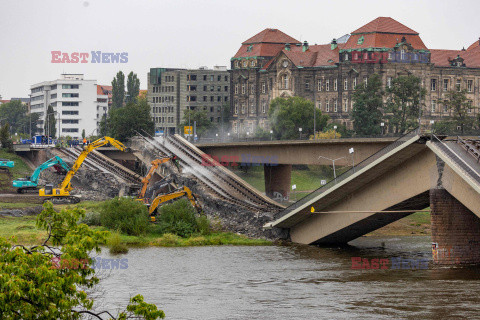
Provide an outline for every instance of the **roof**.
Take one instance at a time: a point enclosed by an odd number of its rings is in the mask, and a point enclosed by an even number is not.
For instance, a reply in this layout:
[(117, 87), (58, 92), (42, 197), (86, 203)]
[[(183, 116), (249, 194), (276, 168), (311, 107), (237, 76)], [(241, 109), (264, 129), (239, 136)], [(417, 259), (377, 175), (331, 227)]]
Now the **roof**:
[(101, 85), (97, 85), (97, 95), (111, 95), (112, 93), (112, 86)]
[(352, 32), (352, 34), (365, 33), (386, 33), (407, 34), (411, 34), (418, 35), (418, 32), (415, 31), (402, 24), (390, 17), (378, 17), (360, 28)]
[(9, 102), (11, 101), (9, 100), (0, 100), (0, 104), (10, 103)]
[(451, 50), (435, 49), (431, 49), (431, 63), (435, 63), (435, 66), (446, 67), (450, 67), (451, 65), (449, 60), (455, 59), (458, 55), (459, 56), (464, 59), (464, 64), (465, 62), (466, 67), (476, 68), (480, 68), (480, 50), (466, 50), (468, 51), (460, 50)]
[[(376, 33), (371, 33), (369, 34), (354, 34), (350, 37), (344, 47), (348, 49), (377, 48), (393, 48), (396, 44), (401, 42), (403, 37), (405, 37), (406, 42), (411, 44), (414, 49), (420, 49), (429, 50), (418, 35), (400, 34)], [(363, 36), (363, 43), (358, 44), (358, 40)]]
[(267, 43), (279, 43), (283, 44), (288, 43), (300, 43), (299, 41), (289, 36), (281, 31), (277, 29), (267, 28), (254, 36), (243, 42), (242, 44)]
[[(311, 67), (330, 66), (334, 65), (339, 62), (339, 52), (340, 46), (333, 50), (331, 48), (331, 44), (326, 44), (322, 45), (315, 45), (309, 46), (308, 50), (304, 52), (302, 46), (292, 46), (290, 51), (282, 50), (286, 57), (297, 67)], [(272, 59), (264, 67), (265, 70), (272, 64), (274, 59)]]
[(476, 41), (467, 48), (467, 51), (470, 51), (477, 48), (480, 48), (480, 37), (479, 40)]
[(300, 42), (277, 29), (267, 28), (254, 36), (243, 42), (242, 45), (233, 58), (246, 57), (256, 57), (260, 56), (265, 57), (273, 57), (277, 55), (284, 47), (286, 43), (295, 44)]

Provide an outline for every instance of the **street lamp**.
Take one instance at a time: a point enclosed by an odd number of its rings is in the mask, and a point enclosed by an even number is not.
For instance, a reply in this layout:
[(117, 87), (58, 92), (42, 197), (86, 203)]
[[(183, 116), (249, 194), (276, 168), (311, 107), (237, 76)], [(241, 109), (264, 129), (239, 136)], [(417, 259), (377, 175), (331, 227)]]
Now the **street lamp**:
[(301, 138), (302, 128), (299, 128), (299, 138), (301, 141)]
[(384, 129), (385, 123), (383, 122), (382, 121), (380, 125), (382, 130), (382, 136), (384, 133)]
[(271, 140), (272, 142), (273, 138), (273, 130), (270, 130)]
[(354, 172), (355, 172), (355, 168), (354, 157), (354, 149), (353, 147), (349, 149), (349, 154), (353, 155), (352, 156), (352, 167)]
[(334, 176), (335, 184), (336, 182), (336, 174), (335, 161), (345, 158), (346, 157), (342, 157), (335, 159), (328, 158), (326, 157), (321, 156), (317, 157), (320, 159), (321, 158), (328, 159), (326, 160), (332, 161), (333, 166)]
[(333, 128), (334, 128), (334, 137), (336, 140), (336, 131), (337, 127), (335, 124)]

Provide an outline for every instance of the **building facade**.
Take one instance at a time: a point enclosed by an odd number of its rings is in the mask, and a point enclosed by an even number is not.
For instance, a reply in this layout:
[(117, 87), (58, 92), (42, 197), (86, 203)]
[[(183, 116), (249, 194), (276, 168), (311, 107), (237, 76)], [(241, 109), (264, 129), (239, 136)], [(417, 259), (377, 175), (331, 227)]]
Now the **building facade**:
[(49, 105), (53, 106), (56, 122), (57, 137), (64, 137), (69, 136), (75, 139), (81, 138), (84, 129), (86, 136), (96, 135), (100, 134), (99, 130), (99, 123), (103, 114), (108, 111), (111, 98), (111, 86), (97, 86), (96, 80), (85, 80), (83, 74), (62, 74), (60, 79), (38, 83), (31, 86), (30, 112), (40, 114), (40, 120), (38, 124), (37, 132), (44, 134), (44, 127), (47, 115), (46, 113)]
[(345, 124), (348, 128), (352, 128), (350, 116), (353, 105), (353, 95), (356, 85), (366, 81), (374, 73), (379, 74), (385, 87), (389, 86), (394, 78), (403, 75), (414, 75), (421, 78), (423, 86), (427, 91), (423, 113), (422, 123), (432, 120), (440, 120), (449, 115), (449, 110), (442, 103), (448, 91), (454, 89), (466, 89), (468, 98), (472, 105), (470, 112), (474, 117), (478, 113), (480, 105), (479, 89), (480, 85), (480, 40), (465, 49), (459, 50), (440, 50), (428, 49), (420, 37), (419, 33), (388, 17), (379, 17), (360, 28), (327, 44), (321, 45), (310, 45), (306, 40), (302, 43), (276, 29), (266, 29), (244, 42), (236, 54), (231, 60), (231, 128), (234, 133), (254, 132), (259, 127), (268, 130), (268, 109), (271, 100), (277, 97), (302, 96), (314, 102), (316, 107), (333, 120)]
[(218, 124), (222, 123), (223, 108), (229, 105), (230, 83), (230, 76), (226, 67), (221, 67), (217, 66), (212, 69), (204, 67), (197, 69), (155, 68), (151, 68), (148, 74), (148, 83), (147, 100), (151, 108), (151, 112), (157, 134), (161, 134), (165, 132), (169, 134), (179, 133), (179, 126), (184, 120), (184, 110), (202, 110), (206, 111), (211, 122)]

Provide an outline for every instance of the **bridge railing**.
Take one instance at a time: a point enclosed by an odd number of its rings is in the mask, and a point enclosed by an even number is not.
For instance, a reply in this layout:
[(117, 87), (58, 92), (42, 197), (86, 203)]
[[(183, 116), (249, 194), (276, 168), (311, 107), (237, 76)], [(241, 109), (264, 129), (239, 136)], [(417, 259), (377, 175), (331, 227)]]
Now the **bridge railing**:
[[(432, 134), (432, 143), (447, 157), (459, 167), (462, 172), (468, 176), (480, 186), (480, 174), (476, 171), (462, 159), (462, 157), (455, 152), (450, 148), (440, 139), (436, 136)], [(471, 155), (466, 154), (469, 156)]]
[(301, 206), (308, 203), (318, 196), (351, 176), (356, 172), (364, 168), (389, 152), (398, 147), (412, 138), (418, 135), (418, 128), (404, 135), (399, 138), (389, 145), (375, 153), (361, 162), (357, 164), (349, 170), (338, 176), (337, 178), (330, 181), (329, 182), (298, 201), (294, 203), (279, 213), (278, 218), (289, 213)]

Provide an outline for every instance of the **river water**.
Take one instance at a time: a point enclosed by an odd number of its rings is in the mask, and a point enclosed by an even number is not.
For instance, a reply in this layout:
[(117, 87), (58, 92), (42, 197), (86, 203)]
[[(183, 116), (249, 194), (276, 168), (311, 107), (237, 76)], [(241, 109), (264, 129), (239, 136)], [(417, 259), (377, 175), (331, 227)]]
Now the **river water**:
[[(341, 248), (323, 248), (296, 245), (251, 247), (225, 246), (176, 248), (146, 248), (130, 249), (129, 254), (114, 257), (128, 259), (128, 269), (100, 270), (101, 284), (96, 294), (100, 300), (98, 307), (115, 310), (126, 305), (130, 297), (136, 294), (142, 294), (147, 302), (154, 303), (166, 312), (167, 319), (437, 319), (480, 319), (480, 268), (442, 268), (431, 266), (431, 237), (421, 236), (381, 238), (364, 237), (351, 242), (350, 246)], [(378, 269), (362, 270), (352, 269), (352, 257), (389, 259), (399, 257), (417, 260), (428, 259), (430, 263), (427, 269)], [(100, 256), (106, 258), (112, 258), (105, 249)]]

